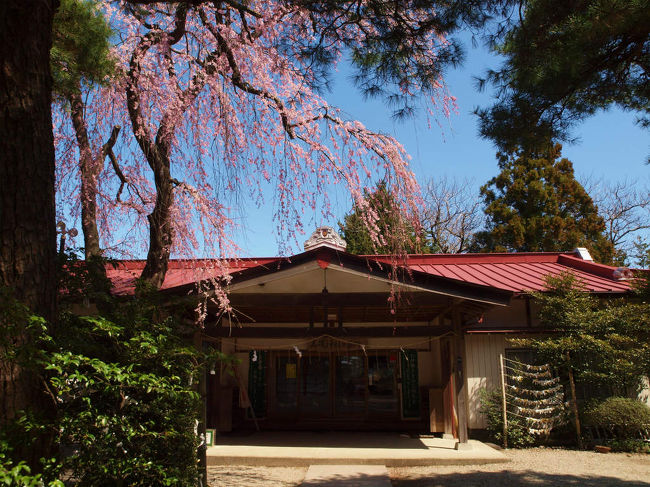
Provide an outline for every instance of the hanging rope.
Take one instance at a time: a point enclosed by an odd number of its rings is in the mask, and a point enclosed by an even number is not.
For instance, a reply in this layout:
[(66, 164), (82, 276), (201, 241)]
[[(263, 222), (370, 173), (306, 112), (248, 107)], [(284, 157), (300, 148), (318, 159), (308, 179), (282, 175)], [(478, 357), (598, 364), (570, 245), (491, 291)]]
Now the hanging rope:
[(563, 388), (558, 377), (553, 377), (549, 364), (534, 366), (503, 357), (504, 363), (503, 369), (505, 390), (504, 395), (506, 406), (506, 415), (523, 419), (530, 434), (541, 436), (548, 435), (555, 426), (562, 423), (565, 410)]
[(249, 344), (247, 343), (243, 344), (239, 343), (236, 338), (222, 338), (204, 337), (204, 341), (219, 341), (225, 344), (230, 344), (234, 346), (236, 351), (255, 350), (289, 350), (297, 348), (305, 350), (311, 344), (324, 338), (327, 338), (342, 344), (346, 344), (357, 347), (362, 351), (371, 348), (375, 350), (393, 350), (398, 347), (402, 349), (416, 348), (420, 345), (427, 345), (433, 340), (452, 335), (451, 331), (437, 336), (432, 336), (416, 341), (405, 344), (397, 345), (372, 345), (372, 348), (366, 344), (358, 342), (353, 340), (336, 337), (326, 334), (316, 337), (294, 340), (280, 344), (276, 344), (272, 345), (267, 343), (262, 344), (258, 343)]

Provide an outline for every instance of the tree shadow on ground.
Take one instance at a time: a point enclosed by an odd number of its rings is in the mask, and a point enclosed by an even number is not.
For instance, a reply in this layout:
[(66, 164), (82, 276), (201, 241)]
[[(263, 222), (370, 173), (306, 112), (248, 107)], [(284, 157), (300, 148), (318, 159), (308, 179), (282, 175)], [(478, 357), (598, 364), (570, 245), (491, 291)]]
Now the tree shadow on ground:
[(318, 478), (311, 480), (305, 479), (300, 485), (300, 487), (332, 487), (336, 486), (345, 487), (390, 487), (391, 483), (388, 476), (380, 474), (361, 474), (353, 475), (348, 474), (342, 475), (335, 474), (329, 475), (325, 478)]
[(592, 476), (542, 473), (530, 470), (518, 471), (503, 470), (498, 472), (481, 472), (434, 474), (425, 477), (392, 479), (392, 487), (537, 487), (541, 486), (549, 487), (650, 487), (650, 482), (626, 480), (613, 477), (601, 476)]
[(295, 487), (300, 485), (307, 468), (295, 468), (267, 467), (263, 469), (259, 467), (237, 466), (224, 466), (212, 467), (208, 467), (208, 487)]

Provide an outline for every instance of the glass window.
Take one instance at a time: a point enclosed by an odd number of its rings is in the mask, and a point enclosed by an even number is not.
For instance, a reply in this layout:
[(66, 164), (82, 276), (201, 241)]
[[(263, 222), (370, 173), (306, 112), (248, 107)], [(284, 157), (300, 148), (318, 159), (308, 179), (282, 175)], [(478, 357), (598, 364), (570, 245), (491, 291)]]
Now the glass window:
[(366, 400), (366, 388), (365, 357), (361, 355), (337, 355), (336, 360), (335, 406), (337, 414), (356, 414), (361, 415), (365, 412)]
[(301, 359), (300, 363), (301, 367), (301, 379), (300, 404), (301, 414), (308, 416), (326, 416), (331, 414), (330, 379), (330, 362), (329, 355), (307, 355)]
[(276, 356), (275, 398), (275, 406), (278, 411), (292, 411), (296, 409), (297, 404), (298, 364), (295, 354), (292, 356)]

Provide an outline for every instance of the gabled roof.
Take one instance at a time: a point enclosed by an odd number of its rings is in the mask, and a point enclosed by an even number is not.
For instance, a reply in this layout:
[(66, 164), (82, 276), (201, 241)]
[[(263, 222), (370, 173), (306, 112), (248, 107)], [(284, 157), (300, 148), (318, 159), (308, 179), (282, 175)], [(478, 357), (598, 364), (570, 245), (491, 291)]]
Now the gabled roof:
[(321, 246), (290, 257), (285, 258), (254, 268), (245, 269), (232, 273), (232, 284), (237, 285), (241, 283), (247, 284), (254, 278), (265, 280), (273, 275), (295, 269), (301, 272), (309, 267), (309, 262), (313, 267), (316, 262), (319, 267), (356, 275), (361, 275), (366, 279), (380, 280), (396, 284), (400, 287), (414, 291), (424, 291), (455, 298), (467, 299), (478, 302), (503, 305), (507, 304), (511, 296), (509, 291), (448, 277), (431, 274), (415, 269), (405, 269), (398, 260), (390, 260), (382, 261), (364, 256), (353, 255), (327, 246)]
[[(443, 285), (453, 289), (464, 284), (475, 290), (481, 289), (519, 293), (545, 290), (545, 275), (556, 275), (568, 271), (573, 273), (584, 285), (588, 292), (607, 294), (622, 294), (630, 291), (630, 282), (616, 278), (617, 268), (584, 260), (571, 254), (557, 253), (483, 253), (479, 254), (445, 254), (409, 255), (398, 263), (407, 267), (420, 282), (428, 278), (436, 285)], [(169, 291), (185, 289), (199, 281), (216, 277), (226, 273), (231, 275), (234, 281), (243, 280), (278, 271), (305, 260), (318, 259), (319, 249), (314, 249), (291, 257), (249, 258), (220, 261), (209, 259), (185, 260), (171, 260), (161, 289)], [(107, 267), (107, 274), (113, 283), (115, 294), (126, 295), (134, 293), (135, 281), (144, 268), (145, 260), (119, 261), (117, 268)], [(356, 256), (340, 251), (330, 249), (326, 252), (336, 255), (340, 263), (355, 264), (368, 272), (377, 272), (377, 264), (390, 265), (395, 263), (395, 259), (385, 255)]]

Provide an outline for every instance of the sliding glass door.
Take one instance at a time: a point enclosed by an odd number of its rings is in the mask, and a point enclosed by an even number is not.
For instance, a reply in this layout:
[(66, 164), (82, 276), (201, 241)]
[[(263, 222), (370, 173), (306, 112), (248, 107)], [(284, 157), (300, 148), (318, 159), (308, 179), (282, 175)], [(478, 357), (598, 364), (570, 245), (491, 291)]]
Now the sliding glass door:
[(318, 420), (354, 421), (392, 419), (399, 419), (399, 398), (397, 384), (399, 352), (393, 351), (369, 352), (365, 354), (357, 352), (304, 352), (300, 358), (293, 351), (273, 352), (273, 361), (272, 382), (270, 386), (270, 412), (272, 417), (307, 421)]

